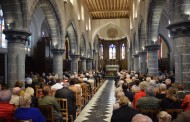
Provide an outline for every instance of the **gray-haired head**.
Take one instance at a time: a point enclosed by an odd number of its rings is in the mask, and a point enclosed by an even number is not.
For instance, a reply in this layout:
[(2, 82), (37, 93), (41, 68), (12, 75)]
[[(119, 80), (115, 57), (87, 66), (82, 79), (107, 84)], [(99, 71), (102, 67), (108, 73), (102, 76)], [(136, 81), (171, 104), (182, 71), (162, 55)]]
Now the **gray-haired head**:
[(11, 90), (5, 89), (7, 90), (4, 90), (0, 91), (0, 102), (9, 102), (11, 98), (12, 94)]
[(132, 122), (152, 122), (151, 118), (148, 117), (148, 116), (141, 114), (137, 114), (132, 118)]
[(154, 96), (154, 89), (152, 87), (148, 87), (146, 90), (146, 96)]

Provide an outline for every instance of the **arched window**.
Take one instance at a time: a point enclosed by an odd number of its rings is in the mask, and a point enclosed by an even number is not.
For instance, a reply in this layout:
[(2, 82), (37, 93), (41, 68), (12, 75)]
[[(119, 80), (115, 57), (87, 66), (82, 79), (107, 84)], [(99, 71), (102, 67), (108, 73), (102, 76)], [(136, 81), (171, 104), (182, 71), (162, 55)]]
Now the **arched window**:
[(103, 45), (101, 43), (99, 53), (100, 59), (103, 59)]
[(109, 59), (116, 59), (116, 46), (112, 44), (109, 46)]
[(3, 33), (3, 29), (5, 28), (4, 23), (3, 12), (1, 8), (0, 13), (0, 48), (7, 48), (7, 40), (5, 39), (5, 35)]
[(121, 52), (122, 56), (121, 54), (121, 59), (125, 59), (125, 46), (126, 45), (122, 44), (121, 50), (122, 54)]

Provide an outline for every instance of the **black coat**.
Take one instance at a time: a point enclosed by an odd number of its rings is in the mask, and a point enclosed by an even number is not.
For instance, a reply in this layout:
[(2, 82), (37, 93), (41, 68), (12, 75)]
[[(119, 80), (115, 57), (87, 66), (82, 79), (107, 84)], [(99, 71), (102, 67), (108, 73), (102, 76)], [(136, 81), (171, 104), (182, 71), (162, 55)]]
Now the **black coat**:
[(132, 118), (138, 113), (138, 111), (132, 108), (127, 105), (123, 105), (125, 106), (122, 106), (119, 108), (113, 111), (113, 114), (111, 118), (111, 122), (131, 122)]
[(76, 98), (74, 92), (68, 88), (66, 87), (61, 88), (63, 89), (58, 89), (55, 94), (55, 97), (58, 98), (67, 98), (68, 104), (68, 111), (69, 115), (73, 115), (74, 120), (76, 117)]

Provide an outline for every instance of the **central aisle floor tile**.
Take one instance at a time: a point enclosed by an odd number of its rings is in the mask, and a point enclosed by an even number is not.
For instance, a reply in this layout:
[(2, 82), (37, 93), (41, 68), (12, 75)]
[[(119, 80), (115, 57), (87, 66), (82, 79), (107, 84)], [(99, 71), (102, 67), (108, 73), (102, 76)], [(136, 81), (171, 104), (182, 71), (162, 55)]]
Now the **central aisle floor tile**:
[(76, 119), (75, 122), (110, 122), (110, 121), (112, 114), (113, 108), (113, 104), (115, 101), (115, 96), (114, 98), (115, 92), (115, 84), (114, 80), (106, 80), (93, 97), (85, 107), (80, 114)]

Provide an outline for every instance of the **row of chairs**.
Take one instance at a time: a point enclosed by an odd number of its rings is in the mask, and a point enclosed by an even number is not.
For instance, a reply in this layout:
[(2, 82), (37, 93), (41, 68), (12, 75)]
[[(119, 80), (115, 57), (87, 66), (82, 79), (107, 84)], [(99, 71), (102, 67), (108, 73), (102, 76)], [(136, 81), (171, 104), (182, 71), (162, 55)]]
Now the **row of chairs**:
[[(154, 122), (158, 122), (157, 116), (160, 111), (159, 109), (138, 109), (139, 113), (141, 113), (150, 117)], [(172, 116), (172, 120), (174, 120), (177, 116), (179, 114), (184, 111), (182, 110), (184, 109), (166, 109), (165, 111)]]

